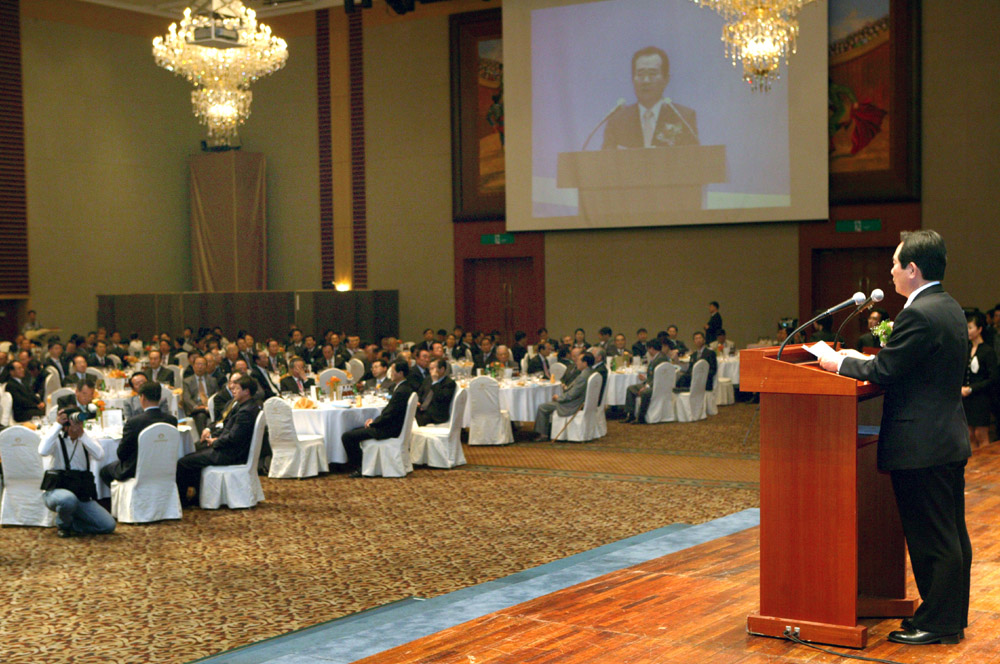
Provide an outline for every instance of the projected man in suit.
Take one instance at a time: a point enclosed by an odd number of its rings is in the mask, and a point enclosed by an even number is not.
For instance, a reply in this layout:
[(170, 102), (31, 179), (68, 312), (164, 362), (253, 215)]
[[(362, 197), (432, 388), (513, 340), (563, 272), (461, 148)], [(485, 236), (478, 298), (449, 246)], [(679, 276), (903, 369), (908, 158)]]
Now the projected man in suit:
[(669, 59), (664, 51), (655, 47), (646, 47), (636, 52), (632, 58), (632, 80), (638, 103), (619, 108), (608, 120), (604, 133), (602, 149), (658, 147), (699, 144), (695, 110), (671, 102), (670, 97), (662, 97), (669, 80)]

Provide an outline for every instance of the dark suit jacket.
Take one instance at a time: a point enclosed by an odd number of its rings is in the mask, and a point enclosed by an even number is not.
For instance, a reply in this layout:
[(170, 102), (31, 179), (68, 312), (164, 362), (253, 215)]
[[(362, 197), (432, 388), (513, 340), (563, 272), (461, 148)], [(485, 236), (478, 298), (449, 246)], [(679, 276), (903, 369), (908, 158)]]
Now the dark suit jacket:
[(87, 359), (88, 366), (102, 368), (113, 368), (115, 365), (109, 354), (106, 354), (103, 359), (98, 357), (95, 353), (91, 353)]
[(337, 368), (342, 370), (346, 370), (346, 361), (343, 356), (340, 356), (335, 353), (331, 359), (333, 362), (333, 367), (330, 367), (326, 359), (320, 351), (319, 353), (314, 356), (312, 363), (313, 371), (318, 374), (324, 370), (330, 368)]
[(416, 417), (419, 427), (429, 424), (440, 424), (448, 421), (450, 414), (451, 404), (458, 386), (452, 378), (445, 376), (439, 382), (431, 384), (429, 391), (429, 404), (425, 410), (422, 402), (418, 409)]
[[(694, 110), (678, 104), (669, 105), (665, 103), (661, 106), (653, 134), (652, 147), (665, 147), (681, 145), (698, 145), (696, 114)], [(605, 128), (602, 149), (629, 148), (644, 148), (644, 140), (638, 103), (619, 108), (609, 119)]]
[[(374, 377), (364, 381), (362, 388), (365, 391), (371, 391), (380, 389), (377, 381)], [(388, 389), (392, 382), (388, 377), (384, 377), (382, 382), (381, 389), (384, 391)]]
[(865, 348), (880, 348), (881, 344), (878, 338), (873, 333), (869, 332), (860, 336), (856, 346), (857, 351), (861, 351)]
[(702, 359), (706, 360), (709, 366), (709, 370), (706, 385), (706, 390), (711, 391), (714, 385), (714, 377), (717, 371), (717, 359), (716, 354), (707, 344), (698, 351), (692, 350), (687, 368), (682, 375), (691, 375), (694, 365), (697, 361)]
[(638, 341), (632, 345), (632, 353), (633, 357), (637, 357), (641, 358), (648, 352), (647, 343)]
[(211, 457), (214, 465), (230, 465), (246, 463), (251, 446), (254, 427), (260, 408), (254, 399), (250, 399), (234, 407), (224, 424), (222, 431), (212, 446), (213, 450)]
[(396, 386), (388, 403), (379, 416), (373, 420), (369, 427), (373, 431), (375, 439), (384, 439), (398, 437), (402, 430), (409, 398), (413, 391), (412, 386), (403, 380)]
[(151, 408), (129, 418), (124, 423), (121, 442), (116, 453), (121, 463), (115, 479), (124, 480), (134, 477), (137, 463), (138, 445), (138, 437), (142, 430), (151, 425), (163, 422), (177, 427), (177, 419), (168, 413), (164, 412), (159, 408)]
[(12, 397), (12, 418), (14, 422), (23, 422), (29, 420), (33, 417), (41, 415), (45, 412), (37, 407), (41, 400), (30, 385), (32, 378), (26, 375), (21, 382), (13, 378), (8, 379), (6, 390)]
[(718, 334), (722, 329), (722, 316), (717, 312), (710, 316), (705, 333), (706, 344), (709, 344), (715, 340)]
[(224, 387), (217, 392), (212, 398), (214, 405), (215, 423), (221, 420), (226, 407), (233, 398), (228, 389)]
[(494, 346), (488, 355), (484, 356), (481, 351), (478, 355), (474, 356), (474, 369), (486, 368), (486, 366), (496, 361), (496, 348)]
[(57, 411), (70, 406), (76, 406), (77, 404), (76, 398), (75, 394), (67, 394), (58, 398), (57, 403)]
[(840, 374), (875, 383), (885, 390), (878, 450), (878, 468), (883, 471), (926, 468), (961, 461), (972, 455), (961, 395), (968, 355), (968, 338), (965, 317), (961, 306), (937, 284), (924, 290), (895, 319), (892, 333), (886, 345), (876, 357), (866, 361), (846, 357), (841, 366)]
[(599, 392), (599, 403), (603, 400), (604, 392), (608, 378), (608, 371), (605, 361), (598, 362), (593, 366), (592, 371), (599, 374), (602, 379)]
[(543, 359), (539, 353), (529, 358), (527, 366), (527, 374), (543, 373), (551, 364), (548, 358)]
[(274, 396), (276, 396), (270, 382), (262, 369), (259, 366), (255, 365), (250, 370), (250, 375), (258, 382), (258, 393), (262, 393), (265, 400)]
[(173, 372), (161, 365), (157, 370), (147, 369), (146, 373), (151, 381), (169, 384), (172, 388), (174, 379)]
[(66, 373), (61, 361), (57, 361), (50, 357), (45, 360), (42, 368), (46, 368), (50, 366), (55, 367), (59, 373), (61, 381), (65, 377)]
[[(199, 395), (196, 377), (192, 375), (184, 381), (182, 396), (182, 403), (185, 413), (189, 415), (200, 407), (199, 402)], [(218, 390), (218, 386), (215, 380), (206, 374), (205, 378), (206, 396), (206, 400), (211, 398)]]
[(307, 394), (310, 387), (315, 384), (313, 379), (308, 378), (303, 381), (303, 389), (300, 393), (296, 380), (293, 376), (285, 376), (280, 382), (279, 387), (282, 392), (288, 392), (301, 395)]

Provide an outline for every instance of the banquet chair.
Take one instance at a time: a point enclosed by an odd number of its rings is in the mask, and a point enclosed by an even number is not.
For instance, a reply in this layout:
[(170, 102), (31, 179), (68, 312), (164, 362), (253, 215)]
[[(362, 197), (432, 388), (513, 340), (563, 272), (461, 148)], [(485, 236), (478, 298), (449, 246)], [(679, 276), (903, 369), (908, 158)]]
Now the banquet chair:
[(123, 481), (114, 480), (111, 484), (111, 515), (121, 523), (144, 523), (169, 519), (181, 519), (182, 514), (180, 498), (176, 481), (176, 469), (181, 438), (177, 427), (161, 422), (147, 427), (140, 432), (138, 439), (137, 465), (134, 477)]
[(500, 409), (499, 383), (491, 377), (480, 376), (471, 380), (467, 388), (469, 395), (470, 424), (469, 445), (505, 445), (513, 442), (513, 434), (509, 412)]
[(690, 390), (686, 392), (675, 393), (676, 420), (682, 422), (690, 422), (707, 418), (706, 405), (706, 387), (709, 368), (706, 360), (698, 360), (693, 367)]
[(379, 440), (375, 439), (369, 439), (361, 442), (362, 458), (362, 465), (361, 472), (363, 476), (370, 477), (380, 476), (385, 477), (403, 477), (412, 472), (413, 467), (410, 455), (410, 444), (414, 427), (415, 412), (419, 401), (416, 393), (412, 393), (409, 397), (401, 431), (398, 437)]
[(268, 476), (272, 478), (301, 478), (317, 476), (321, 472), (328, 472), (324, 435), (310, 434), (299, 435), (295, 430), (292, 408), (288, 403), (278, 397), (272, 397), (265, 402), (264, 409), (272, 455)]
[(215, 396), (219, 393), (217, 392), (212, 394), (208, 399), (207, 409), (209, 417), (209, 423), (215, 422)]
[(58, 407), (58, 399), (66, 395), (75, 395), (75, 391), (73, 387), (61, 387), (52, 392), (46, 399), (46, 414), (49, 421), (54, 423), (56, 415), (56, 411)]
[(117, 355), (113, 354), (109, 354), (108, 356), (116, 369), (120, 369), (122, 364), (121, 358)]
[(449, 420), (446, 424), (420, 426), (414, 428), (410, 445), (410, 456), (412, 464), (419, 464), (437, 468), (451, 468), (466, 464), (460, 438), (464, 414), (468, 395), (467, 390), (459, 388), (453, 398)]
[(329, 368), (324, 370), (317, 376), (316, 383), (320, 392), (325, 393), (328, 388), (328, 384), (331, 378), (335, 376), (339, 378), (341, 382), (341, 386), (347, 385), (349, 383), (346, 372), (342, 370), (334, 368)]
[(527, 353), (520, 361), (519, 366), (520, 364), (520, 372), (522, 376), (526, 376), (528, 372), (528, 367), (529, 357)]
[(353, 358), (346, 363), (351, 377), (349, 382), (353, 384), (359, 382), (361, 378), (365, 373), (365, 367), (363, 362), (358, 358)]
[(4, 427), (9, 427), (11, 423), (13, 402), (12, 395), (4, 390), (0, 395), (0, 424)]
[(551, 425), (553, 434), (552, 440), (583, 442), (593, 440), (601, 436), (598, 430), (597, 419), (597, 413), (600, 396), (600, 383), (602, 379), (599, 374), (594, 373), (588, 378), (584, 403), (576, 413), (567, 417), (562, 417), (556, 411), (552, 415)]
[(647, 423), (652, 424), (675, 421), (674, 389), (676, 382), (677, 366), (669, 362), (663, 362), (654, 369), (653, 388), (652, 393), (646, 397), (639, 397), (650, 399), (645, 419)]
[(177, 389), (183, 387), (183, 369), (178, 365), (164, 365), (164, 367), (170, 370), (173, 374), (173, 388)]
[(714, 383), (713, 394), (715, 401), (718, 406), (723, 406), (735, 404), (735, 392), (733, 380), (727, 377), (723, 377), (717, 372)]
[(224, 504), (232, 509), (252, 507), (265, 498), (257, 473), (266, 422), (265, 414), (262, 410), (257, 417), (253, 433), (251, 446), (246, 463), (226, 466), (209, 466), (202, 469), (200, 488), (200, 508), (205, 509), (217, 509)]
[(99, 385), (104, 378), (104, 373), (99, 369), (95, 367), (87, 367), (85, 372), (86, 374), (94, 377), (95, 381), (97, 381)]
[(556, 381), (561, 381), (567, 369), (565, 365), (561, 363), (557, 362), (551, 362), (549, 367), (550, 375), (555, 378)]
[(186, 369), (189, 365), (189, 356), (187, 352), (182, 351), (176, 354), (176, 364), (183, 369)]
[(3, 461), (4, 486), (0, 506), (0, 525), (21, 525), (51, 527), (54, 522), (54, 513), (45, 506), (43, 499), (44, 492), (39, 488), (44, 472), (43, 461), (38, 449), (40, 439), (37, 433), (23, 426), (12, 426), (0, 433), (0, 457)]
[(46, 368), (47, 374), (44, 385), (44, 400), (48, 400), (49, 395), (58, 390), (61, 386), (61, 377), (57, 369), (50, 366)]

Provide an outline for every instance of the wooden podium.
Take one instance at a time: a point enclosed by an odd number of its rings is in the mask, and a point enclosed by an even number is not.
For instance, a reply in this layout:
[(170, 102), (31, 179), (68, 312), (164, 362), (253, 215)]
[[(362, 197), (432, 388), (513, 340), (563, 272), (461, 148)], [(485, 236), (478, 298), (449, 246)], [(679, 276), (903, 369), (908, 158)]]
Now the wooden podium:
[(623, 149), (559, 153), (557, 160), (557, 188), (578, 188), (580, 217), (598, 222), (611, 218), (617, 220), (633, 218), (640, 224), (648, 223), (650, 216), (667, 211), (704, 209), (704, 184), (726, 181), (725, 145), (705, 146), (692, 145), (643, 149)]
[(747, 629), (750, 634), (782, 637), (788, 627), (802, 640), (859, 648), (867, 645), (867, 627), (858, 623), (858, 617), (911, 617), (919, 600), (906, 598), (906, 561), (905, 544), (889, 476), (876, 471), (877, 434), (859, 432), (859, 426), (874, 429), (881, 416), (881, 390), (874, 385), (823, 371), (802, 345), (788, 345), (778, 362), (776, 347), (741, 350), (741, 390), (760, 393), (760, 487), (761, 501), (760, 554), (760, 611), (747, 617)]

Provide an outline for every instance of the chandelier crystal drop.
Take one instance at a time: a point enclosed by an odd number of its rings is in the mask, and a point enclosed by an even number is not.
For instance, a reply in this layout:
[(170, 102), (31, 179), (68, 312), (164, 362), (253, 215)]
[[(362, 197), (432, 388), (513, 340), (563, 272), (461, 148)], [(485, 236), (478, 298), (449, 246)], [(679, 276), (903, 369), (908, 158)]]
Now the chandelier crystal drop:
[(788, 65), (788, 57), (796, 52), (796, 41), (799, 29), (796, 17), (800, 9), (813, 0), (691, 0), (701, 6), (712, 8), (726, 20), (722, 34), (726, 54), (736, 67), (738, 61), (742, 63), (743, 77), (755, 91), (766, 92), (770, 90), (772, 83), (780, 77), (780, 65), (783, 60)]
[(249, 116), (252, 97), (250, 86), (253, 82), (282, 68), (288, 60), (287, 42), (272, 35), (270, 27), (257, 23), (255, 11), (245, 7), (240, 0), (212, 0), (210, 8), (197, 12), (187, 8), (179, 25), (171, 24), (166, 35), (153, 39), (153, 54), (156, 64), (188, 80), (195, 88), (191, 95), (194, 114), (208, 129), (209, 145), (226, 146), (235, 144), (238, 138), (237, 129)]

